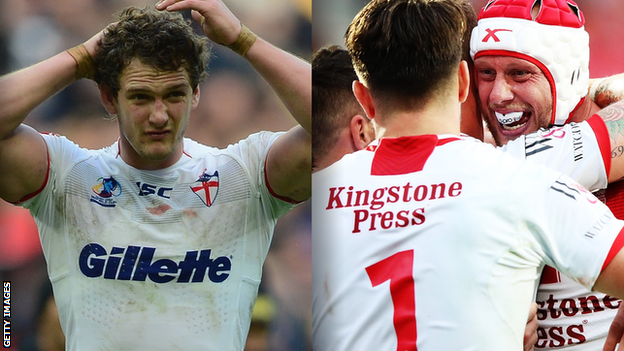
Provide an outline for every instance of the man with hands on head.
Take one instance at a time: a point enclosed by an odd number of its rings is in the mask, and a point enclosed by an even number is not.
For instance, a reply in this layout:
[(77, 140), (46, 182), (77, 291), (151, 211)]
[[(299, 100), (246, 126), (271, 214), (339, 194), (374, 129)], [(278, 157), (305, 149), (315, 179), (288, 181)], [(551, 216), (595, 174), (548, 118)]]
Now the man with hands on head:
[[(310, 64), (265, 42), (245, 27), (220, 0), (190, 1), (165, 0), (154, 7), (125, 9), (116, 22), (83, 44), (25, 69), (0, 77), (0, 197), (30, 210), (38, 225), (68, 350), (118, 349), (187, 350), (243, 350), (264, 262), (277, 218), (310, 196), (310, 129), (311, 99)], [(299, 124), (287, 132), (260, 132), (222, 150), (202, 145), (184, 137), (191, 111), (197, 106), (200, 97), (199, 84), (205, 77), (211, 46), (205, 37), (195, 34), (188, 21), (175, 11), (193, 9), (193, 16), (210, 39), (241, 54), (272, 87)], [(22, 123), (30, 111), (80, 77), (96, 79), (104, 107), (117, 118), (120, 136), (115, 144), (100, 150), (84, 150), (62, 136), (41, 134)]]

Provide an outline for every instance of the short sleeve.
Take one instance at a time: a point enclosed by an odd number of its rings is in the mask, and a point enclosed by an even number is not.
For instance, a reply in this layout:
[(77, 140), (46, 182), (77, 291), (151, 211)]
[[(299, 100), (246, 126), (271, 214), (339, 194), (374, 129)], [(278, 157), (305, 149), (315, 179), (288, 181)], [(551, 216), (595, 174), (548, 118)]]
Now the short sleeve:
[(275, 218), (278, 218), (297, 205), (291, 201), (279, 198), (272, 192), (266, 180), (266, 159), (270, 149), (273, 144), (284, 132), (268, 132), (264, 131), (252, 134), (247, 138), (227, 148), (228, 153), (233, 154), (243, 162), (257, 191), (257, 195), (261, 198), (263, 203), (269, 207)]
[(584, 187), (592, 191), (605, 188), (608, 183), (608, 173), (610, 168), (609, 139), (605, 124), (599, 116), (595, 115), (587, 121), (580, 123), (571, 123), (564, 126), (545, 129), (523, 136), (510, 142), (501, 148), (505, 152), (518, 159), (527, 159), (533, 162), (561, 172), (572, 178)]
[(560, 175), (545, 191), (534, 193), (524, 205), (532, 209), (526, 212), (534, 219), (526, 217), (527, 230), (532, 231), (538, 240), (544, 253), (546, 264), (552, 266), (587, 288), (591, 289), (607, 261), (612, 258), (614, 249), (616, 253), (622, 246), (622, 230), (624, 222), (615, 218), (609, 209), (590, 192), (584, 188), (579, 183), (564, 175)]

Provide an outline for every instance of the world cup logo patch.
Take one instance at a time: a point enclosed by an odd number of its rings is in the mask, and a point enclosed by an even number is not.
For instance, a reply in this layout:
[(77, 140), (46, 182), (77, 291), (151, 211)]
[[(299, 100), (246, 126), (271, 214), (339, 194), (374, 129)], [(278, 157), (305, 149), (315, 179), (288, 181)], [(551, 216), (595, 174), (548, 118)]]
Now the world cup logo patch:
[(203, 173), (195, 182), (191, 187), (191, 189), (200, 199), (205, 205), (209, 207), (213, 205), (216, 199), (218, 193), (219, 187), (219, 175), (217, 170), (213, 174)]
[(105, 178), (101, 176), (98, 180), (98, 184), (92, 187), (94, 193), (101, 197), (106, 198), (113, 196), (117, 197), (117, 196), (121, 195), (122, 191), (121, 187), (117, 181), (112, 177)]
[(102, 177), (98, 178), (96, 185), (91, 188), (94, 194), (90, 195), (90, 201), (104, 207), (115, 207), (117, 202), (113, 198), (118, 197), (122, 194), (122, 188), (120, 184), (112, 177)]

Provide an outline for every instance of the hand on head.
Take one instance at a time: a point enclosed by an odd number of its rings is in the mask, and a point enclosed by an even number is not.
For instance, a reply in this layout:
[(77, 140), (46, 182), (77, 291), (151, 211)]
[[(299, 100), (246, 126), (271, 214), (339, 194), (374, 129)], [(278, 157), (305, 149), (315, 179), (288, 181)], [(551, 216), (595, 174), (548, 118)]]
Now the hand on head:
[(156, 9), (161, 10), (171, 11), (192, 10), (192, 16), (194, 20), (200, 23), (206, 36), (216, 43), (227, 46), (233, 44), (237, 39), (241, 31), (242, 26), (240, 21), (225, 5), (222, 1), (218, 0), (193, 1), (187, 0), (164, 0), (156, 4)]

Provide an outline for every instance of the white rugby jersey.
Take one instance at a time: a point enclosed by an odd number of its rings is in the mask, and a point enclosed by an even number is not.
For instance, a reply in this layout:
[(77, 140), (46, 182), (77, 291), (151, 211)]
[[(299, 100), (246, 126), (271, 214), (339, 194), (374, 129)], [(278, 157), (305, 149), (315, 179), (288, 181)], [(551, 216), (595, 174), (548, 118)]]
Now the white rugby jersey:
[(539, 322), (538, 335), (538, 340), (535, 345), (535, 349), (554, 350), (564, 349), (569, 350), (602, 350), (612, 321), (616, 314), (621, 300), (602, 293), (594, 292), (575, 282), (548, 265), (543, 272), (537, 295), (538, 310), (537, 317)]
[(136, 169), (126, 164), (119, 155), (117, 143), (100, 150), (84, 150), (62, 136), (44, 135), (49, 155), (49, 174), (47, 182), (40, 192), (22, 204), (31, 211), (37, 223), (62, 326), (67, 338), (67, 350), (243, 350), (260, 281), (263, 263), (267, 254), (277, 218), (295, 206), (273, 196), (265, 183), (264, 161), (268, 150), (280, 133), (261, 132), (223, 150), (205, 146), (188, 139), (184, 139), (184, 154), (177, 163), (165, 169), (150, 171)]
[(591, 288), (603, 267), (622, 246), (622, 240), (616, 242), (622, 226), (602, 203), (572, 180), (544, 167), (517, 160), (483, 143), (453, 136), (429, 136), (383, 139), (366, 149), (347, 156), (330, 167), (313, 174), (313, 350), (432, 350), (521, 350), (528, 311), (542, 267), (546, 264), (554, 266)]
[[(552, 350), (589, 351), (602, 350), (611, 324), (621, 301), (603, 293), (591, 291), (550, 267), (546, 267), (537, 292), (536, 301), (538, 305), (538, 340), (534, 348), (541, 350)], [(579, 124), (571, 123), (564, 126), (536, 132), (517, 139), (505, 145), (502, 149), (517, 158), (525, 158), (565, 173), (587, 188), (593, 190), (606, 188), (607, 176), (610, 165), (610, 144), (608, 132), (601, 117), (595, 115), (585, 122)], [(617, 218), (624, 219), (620, 203), (622, 186), (618, 183), (610, 184), (604, 195), (598, 197), (606, 203)]]
[(570, 123), (560, 127), (553, 127), (549, 129), (541, 129), (536, 132), (527, 135), (523, 135), (501, 147), (503, 151), (518, 159), (528, 159), (535, 163), (541, 164), (566, 174), (586, 188), (592, 191), (605, 188), (608, 183), (608, 176), (611, 164), (610, 140), (607, 128), (602, 119), (598, 114), (581, 123)]

